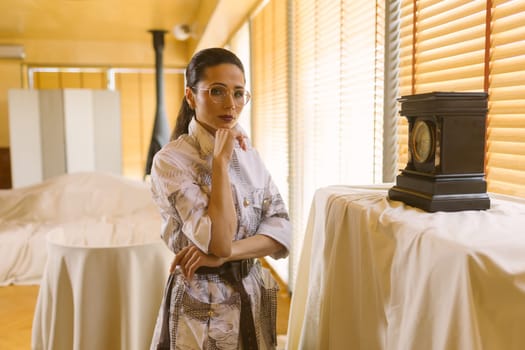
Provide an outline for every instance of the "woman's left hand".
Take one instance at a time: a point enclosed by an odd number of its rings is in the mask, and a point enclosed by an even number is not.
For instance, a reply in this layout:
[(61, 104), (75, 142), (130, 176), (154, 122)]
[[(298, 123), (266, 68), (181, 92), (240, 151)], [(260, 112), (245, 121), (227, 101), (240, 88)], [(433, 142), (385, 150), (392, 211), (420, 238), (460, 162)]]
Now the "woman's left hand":
[(173, 273), (176, 267), (176, 266), (180, 266), (184, 275), (188, 279), (192, 279), (195, 272), (200, 266), (216, 267), (221, 265), (225, 262), (224, 259), (214, 256), (215, 255), (206, 254), (199, 249), (193, 245), (189, 245), (177, 253), (171, 265), (170, 269), (170, 273)]

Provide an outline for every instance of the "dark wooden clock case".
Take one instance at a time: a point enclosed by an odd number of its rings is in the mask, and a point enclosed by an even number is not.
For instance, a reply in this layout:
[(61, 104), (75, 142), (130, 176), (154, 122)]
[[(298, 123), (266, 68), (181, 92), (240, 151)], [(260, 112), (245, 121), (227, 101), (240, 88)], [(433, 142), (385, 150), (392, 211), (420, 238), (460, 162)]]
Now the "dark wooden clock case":
[[(399, 99), (401, 106), (400, 114), (408, 118), (409, 130), (409, 158), (406, 166), (396, 178), (396, 184), (388, 191), (389, 199), (402, 201), (410, 205), (430, 212), (443, 211), (482, 210), (490, 208), (490, 200), (486, 190), (486, 184), (484, 171), (485, 139), (487, 107), (487, 94), (483, 92), (458, 93), (454, 92), (435, 92), (431, 93), (404, 96)], [(413, 125), (417, 120), (426, 120), (431, 127), (434, 140), (434, 147), (429, 157), (424, 162), (417, 162), (411, 151)]]

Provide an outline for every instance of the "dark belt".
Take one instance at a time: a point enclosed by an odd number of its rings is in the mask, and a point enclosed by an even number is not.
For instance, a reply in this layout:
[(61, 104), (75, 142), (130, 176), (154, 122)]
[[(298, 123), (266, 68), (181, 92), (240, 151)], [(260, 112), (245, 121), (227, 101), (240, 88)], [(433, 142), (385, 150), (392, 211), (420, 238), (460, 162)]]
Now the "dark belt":
[(241, 337), (243, 344), (243, 350), (257, 350), (258, 347), (253, 315), (252, 316), (251, 302), (242, 282), (242, 279), (248, 275), (254, 263), (254, 259), (241, 260), (228, 262), (218, 267), (199, 267), (196, 271), (197, 274), (218, 274), (232, 285), (232, 287), (241, 295), (240, 329)]
[(198, 268), (196, 271), (197, 274), (216, 274), (220, 275), (226, 279), (226, 275), (235, 279), (236, 280), (240, 280), (248, 275), (254, 263), (254, 259), (246, 259), (244, 260), (240, 260), (227, 262), (220, 266), (216, 267), (209, 267), (203, 266)]

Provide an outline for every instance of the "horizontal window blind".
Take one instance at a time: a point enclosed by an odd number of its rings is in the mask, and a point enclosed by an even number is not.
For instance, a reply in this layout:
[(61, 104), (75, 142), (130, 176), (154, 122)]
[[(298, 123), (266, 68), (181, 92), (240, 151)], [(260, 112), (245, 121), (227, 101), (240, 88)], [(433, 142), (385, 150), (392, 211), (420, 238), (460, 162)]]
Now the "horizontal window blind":
[(402, 5), (400, 86), (402, 95), (439, 91), (479, 91), (483, 89), (483, 78), (485, 38), (485, 6), (483, 1), (472, 1), (454, 0), (442, 1), (420, 0), (403, 0)]
[(370, 1), (294, 0), (284, 1), (270, 0), (251, 20), (252, 69), (252, 87), (254, 98), (252, 104), (252, 132), (254, 143), (282, 189), (282, 183), (289, 185), (289, 207), (294, 230), (290, 286), (293, 287), (293, 276), (300, 252), (308, 214), (315, 190), (324, 186), (339, 184), (368, 184), (382, 181), (384, 58), (384, 30), (385, 17), (384, 1)]
[[(306, 140), (313, 140), (315, 115), (312, 103), (316, 92), (312, 89), (316, 78), (315, 73), (316, 17), (317, 0), (304, 0), (300, 2), (300, 6), (293, 0), (291, 17), (292, 49), (293, 54), (290, 58), (293, 69), (291, 84), (291, 106), (290, 125), (291, 129), (290, 136), (291, 167), (290, 172), (290, 185), (293, 231), (293, 250), (291, 258), (292, 268), (292, 283), (295, 279), (295, 274), (300, 255), (309, 207), (311, 203), (311, 195), (314, 187), (313, 180), (313, 164), (309, 156), (313, 156), (314, 144)], [(333, 21), (339, 21), (336, 16)], [(312, 189), (306, 193), (307, 188)]]
[[(252, 141), (262, 157), (289, 209), (290, 215), (293, 210), (290, 205), (289, 190), (289, 169), (290, 164), (289, 149), (289, 104), (288, 15), (287, 1), (277, 0), (270, 0), (251, 18), (251, 73), (253, 98), (251, 103), (252, 111), (251, 129)], [(291, 289), (292, 283), (289, 278), (290, 272), (289, 259), (274, 260), (270, 257), (266, 257), (266, 260)], [(293, 256), (293, 247), (290, 255)]]
[[(485, 3), (481, 1), (450, 0), (446, 1), (424, 0), (403, 0), (402, 5), (400, 81), (401, 95), (406, 95), (436, 91), (483, 91), (485, 42)], [(404, 168), (408, 159), (408, 124), (405, 117), (401, 117), (398, 128), (399, 136), (399, 168)]]
[(422, 0), (418, 2), (416, 41), (417, 49), (415, 55), (415, 93), (438, 91), (483, 91), (485, 42), (485, 5), (483, 1), (467, 1), (459, 0), (440, 1)]
[(287, 18), (288, 14), (286, 1), (270, 1), (251, 19), (251, 51), (252, 63), (251, 67), (252, 89), (253, 98), (251, 102), (252, 108), (252, 139), (287, 204), (289, 203), (288, 176), (289, 164), (288, 147), (288, 76), (288, 66)]
[(487, 136), (487, 168), (488, 190), (491, 191), (525, 197), (525, 25), (525, 1), (507, 1), (495, 0), (493, 4), (491, 15), (491, 36), (489, 82), (488, 86), (489, 98), (489, 114)]
[[(400, 42), (399, 73), (399, 90), (400, 96), (409, 95), (413, 93), (413, 84), (412, 82), (414, 65), (413, 44), (415, 27), (414, 16), (414, 0), (403, 0), (401, 4)], [(398, 169), (404, 169), (408, 160), (408, 123), (405, 117), (398, 118), (397, 132), (398, 134)]]
[[(384, 47), (384, 1), (369, 1), (293, 0), (292, 31), (293, 35), (291, 56), (293, 71), (292, 81), (291, 166), (291, 187), (295, 233), (294, 240), (294, 251), (300, 251), (307, 218), (315, 190), (321, 187), (338, 184), (358, 184), (380, 182), (382, 177), (382, 139)], [(293, 263), (298, 264), (298, 256), (294, 256)]]
[[(489, 95), (489, 107), (486, 140), (486, 174), (489, 191), (515, 195), (525, 196), (525, 26), (525, 2), (517, 0), (468, 1), (402, 0), (400, 90), (403, 95), (436, 91), (487, 91)], [(405, 118), (400, 118), (399, 137), (399, 165), (404, 168), (407, 158), (407, 131)]]

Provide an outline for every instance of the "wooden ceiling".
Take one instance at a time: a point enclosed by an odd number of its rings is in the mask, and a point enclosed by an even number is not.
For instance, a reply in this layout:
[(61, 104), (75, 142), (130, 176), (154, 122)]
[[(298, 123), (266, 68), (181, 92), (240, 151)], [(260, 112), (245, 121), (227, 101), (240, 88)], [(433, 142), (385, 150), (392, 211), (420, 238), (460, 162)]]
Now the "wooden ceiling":
[[(25, 48), (26, 63), (37, 64), (83, 64), (88, 65), (108, 63), (124, 65), (134, 65), (150, 62), (153, 51), (143, 51), (145, 45), (151, 46), (152, 36), (149, 31), (155, 29), (165, 30), (166, 62), (173, 66), (183, 66), (195, 51), (206, 47), (226, 45), (231, 37), (254, 12), (264, 4), (266, 0), (0, 0), (0, 46), (21, 45)], [(194, 35), (184, 41), (177, 40), (173, 34), (173, 29), (179, 25), (191, 26)]]
[(0, 40), (4, 42), (8, 41), (48, 39), (59, 40), (130, 41), (137, 41), (150, 40), (151, 36), (147, 31), (151, 29), (163, 29), (171, 31), (174, 26), (180, 24), (194, 24), (205, 2), (208, 7), (211, 2), (215, 8), (216, 0), (0, 0)]

